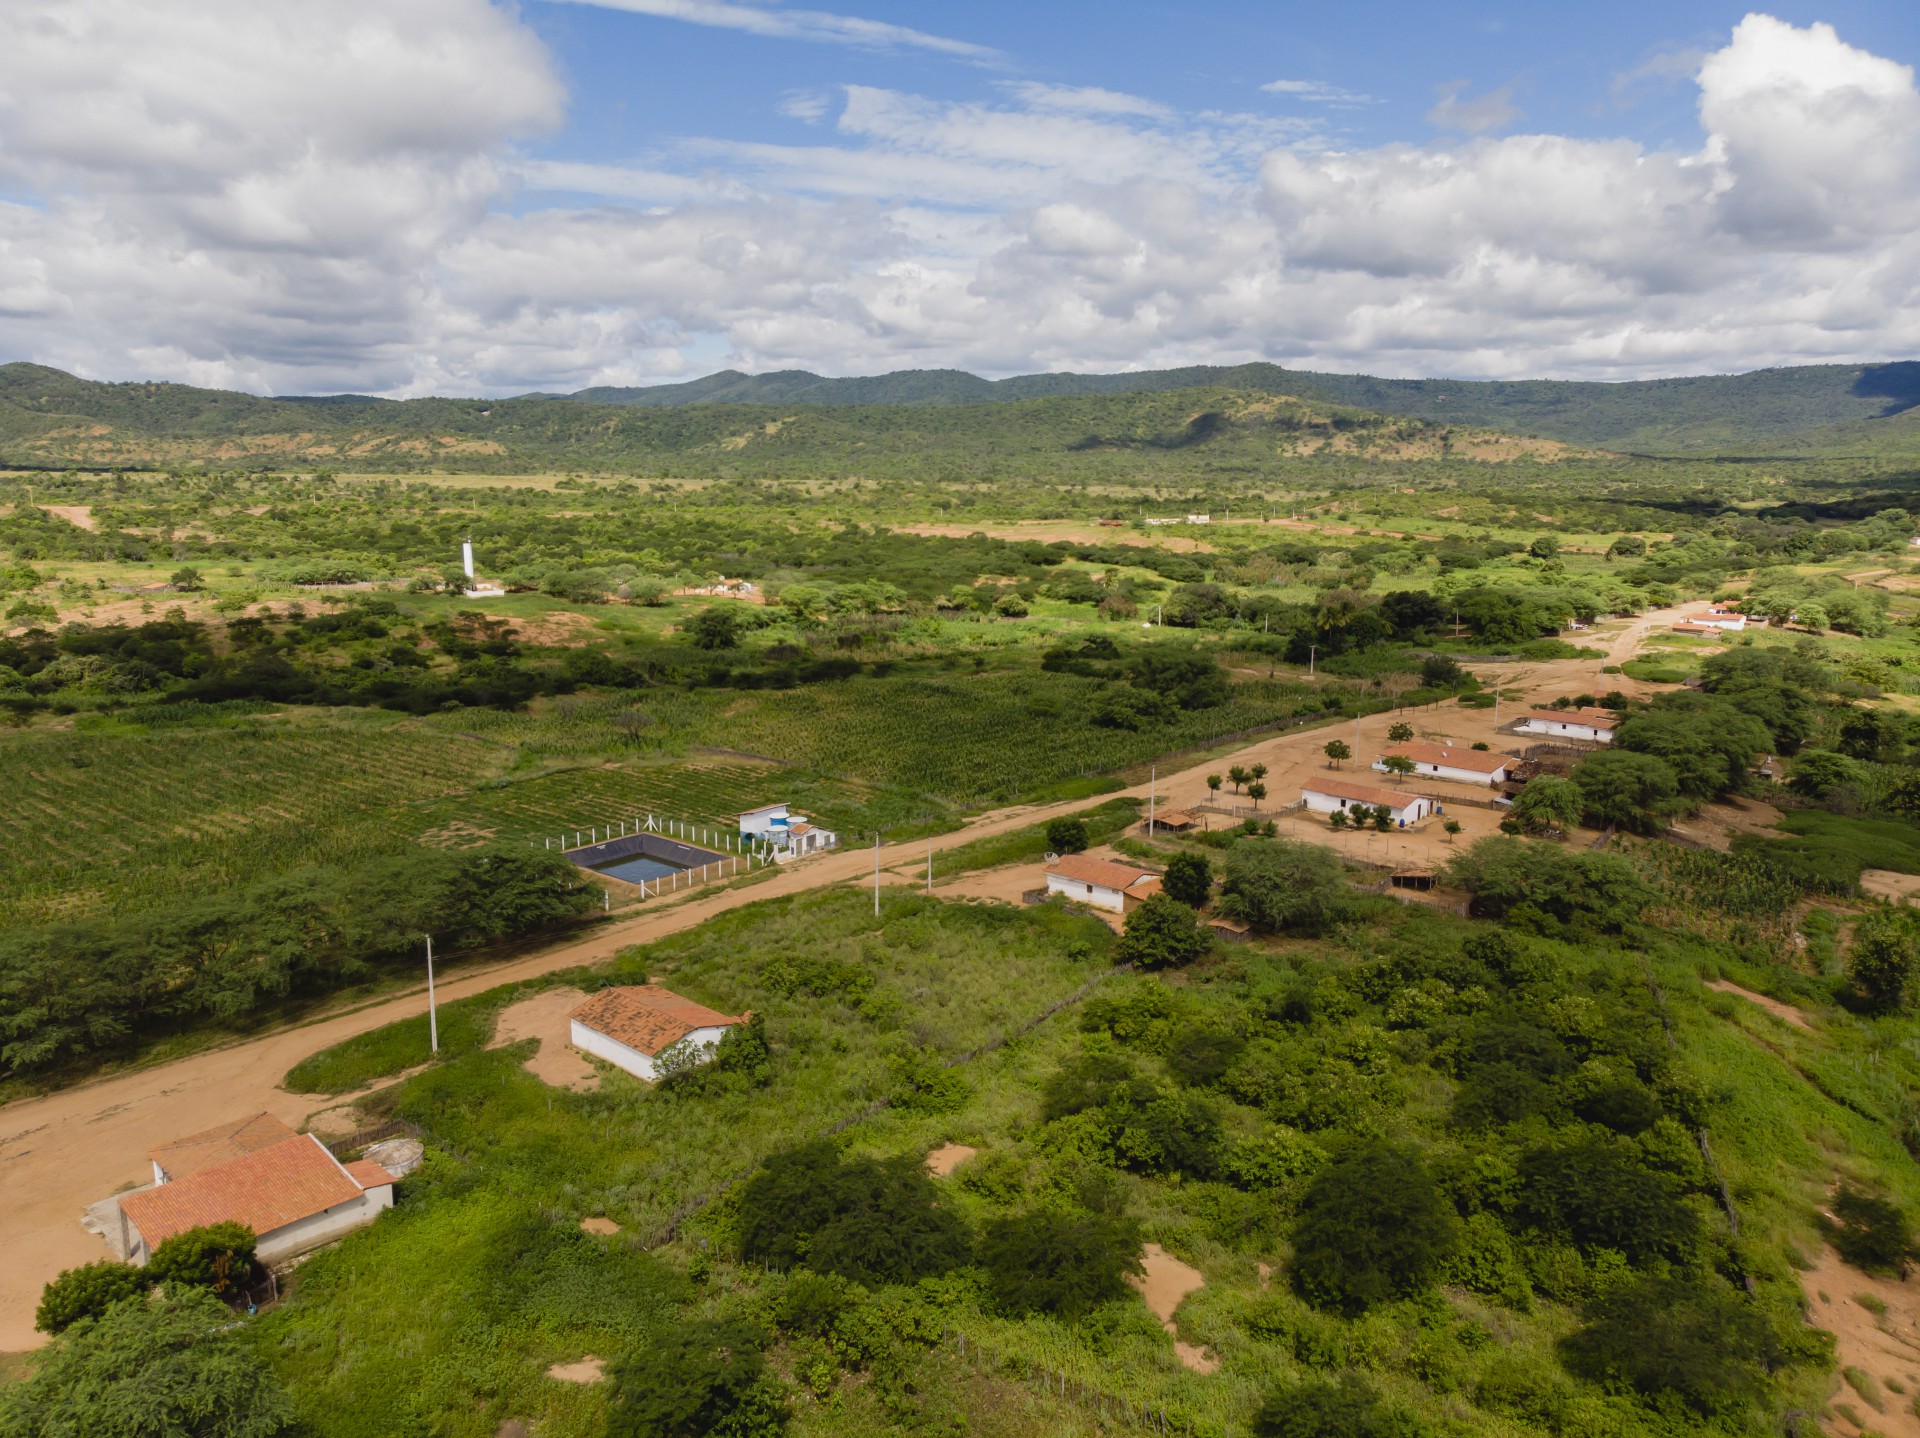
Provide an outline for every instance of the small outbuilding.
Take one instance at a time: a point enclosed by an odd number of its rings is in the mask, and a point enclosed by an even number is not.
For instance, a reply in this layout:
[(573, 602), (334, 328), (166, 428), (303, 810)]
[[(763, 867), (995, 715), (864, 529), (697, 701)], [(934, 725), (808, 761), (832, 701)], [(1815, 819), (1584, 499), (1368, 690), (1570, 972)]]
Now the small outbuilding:
[(659, 1059), (667, 1050), (683, 1043), (690, 1046), (698, 1063), (708, 1061), (728, 1029), (748, 1021), (752, 1014), (729, 1016), (652, 984), (605, 988), (569, 1012), (571, 1045), (651, 1083), (660, 1077)]
[(1047, 892), (1115, 912), (1124, 912), (1161, 890), (1160, 874), (1115, 861), (1082, 854), (1060, 856), (1046, 867)]
[(812, 822), (809, 816), (792, 810), (783, 802), (743, 812), (738, 817), (740, 838), (746, 843), (765, 847), (778, 863), (835, 847), (837, 843), (837, 834)]
[(1515, 726), (1515, 732), (1546, 737), (1563, 738), (1595, 743), (1609, 743), (1620, 716), (1613, 711), (1595, 707), (1583, 707), (1563, 710), (1541, 709), (1530, 711)]
[(1384, 751), (1371, 767), (1378, 772), (1392, 773), (1385, 762), (1389, 757), (1404, 757), (1412, 761), (1415, 775), (1457, 782), (1493, 786), (1503, 783), (1512, 760), (1507, 756), (1484, 751), (1415, 741), (1394, 746)]
[(1330, 778), (1316, 780), (1301, 789), (1302, 801), (1309, 812), (1323, 814), (1386, 807), (1397, 827), (1405, 828), (1435, 814), (1439, 806), (1431, 796), (1402, 790), (1392, 790)]
[(1188, 811), (1173, 809), (1157, 811), (1148, 821), (1149, 832), (1164, 832), (1182, 834), (1189, 832), (1198, 826), (1199, 821)]
[(112, 1200), (100, 1229), (115, 1255), (142, 1266), (162, 1242), (189, 1229), (229, 1221), (242, 1223), (256, 1234), (256, 1255), (267, 1264), (296, 1256), (373, 1222), (393, 1201), (394, 1176), (378, 1163), (365, 1159), (343, 1165), (316, 1136), (298, 1134), (270, 1115), (263, 1114), (188, 1137), (153, 1152), (155, 1183)]

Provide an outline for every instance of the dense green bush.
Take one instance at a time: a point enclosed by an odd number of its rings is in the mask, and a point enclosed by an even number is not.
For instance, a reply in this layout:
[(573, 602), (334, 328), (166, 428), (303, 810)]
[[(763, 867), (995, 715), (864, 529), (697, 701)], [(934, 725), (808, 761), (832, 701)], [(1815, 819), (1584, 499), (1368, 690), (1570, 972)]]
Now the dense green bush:
[(1127, 1297), (1126, 1275), (1142, 1272), (1138, 1226), (1120, 1216), (1038, 1210), (988, 1221), (981, 1243), (979, 1259), (995, 1301), (1010, 1313), (1045, 1312), (1073, 1321), (1102, 1304)]
[(1146, 971), (1183, 967), (1206, 955), (1212, 947), (1213, 935), (1199, 922), (1192, 908), (1164, 892), (1149, 896), (1126, 916), (1121, 936), (1114, 950), (1115, 959)]
[(1639, 1149), (1623, 1138), (1594, 1134), (1532, 1149), (1522, 1156), (1517, 1169), (1521, 1187), (1519, 1213), (1524, 1220), (1543, 1231), (1567, 1239), (1586, 1249), (1614, 1249), (1638, 1264), (1655, 1258), (1683, 1259), (1691, 1255), (1699, 1237), (1699, 1217), (1678, 1198), (1672, 1178), (1644, 1167)]
[(738, 1210), (741, 1255), (747, 1260), (785, 1268), (798, 1264), (868, 1283), (907, 1282), (965, 1264), (971, 1251), (964, 1222), (941, 1202), (941, 1194), (919, 1161), (909, 1155), (885, 1161), (843, 1158), (830, 1141), (821, 1140), (769, 1158), (743, 1188)]
[(1084, 852), (1089, 846), (1089, 836), (1085, 820), (1073, 817), (1064, 817), (1049, 821), (1045, 827), (1046, 840), (1049, 851), (1063, 855)]
[(1870, 1274), (1903, 1276), (1911, 1259), (1917, 1254), (1912, 1229), (1902, 1209), (1888, 1200), (1843, 1182), (1832, 1200), (1833, 1223), (1829, 1226), (1830, 1238), (1844, 1261)]
[(1559, 847), (1492, 835), (1447, 862), (1448, 879), (1472, 893), (1474, 912), (1489, 917), (1530, 915), (1564, 924), (1589, 926), (1604, 932), (1617, 932), (1633, 921), (1655, 896), (1628, 860), (1615, 854), (1586, 851), (1571, 853)]
[(1920, 959), (1920, 928), (1910, 911), (1884, 906), (1867, 914), (1856, 924), (1847, 955), (1847, 976), (1853, 1000), (1866, 1012), (1882, 1014), (1895, 1012), (1905, 1007)]
[(1320, 931), (1338, 914), (1346, 889), (1339, 860), (1332, 852), (1320, 846), (1288, 840), (1242, 841), (1228, 850), (1220, 906), (1221, 911), (1263, 933)]
[(1738, 1407), (1764, 1392), (1766, 1373), (1782, 1359), (1781, 1347), (1764, 1314), (1717, 1275), (1645, 1276), (1596, 1300), (1587, 1310), (1585, 1326), (1561, 1344), (1569, 1364), (1578, 1373), (1599, 1382), (1621, 1384), (1650, 1397), (1672, 1394), (1698, 1411), (1709, 1413)]
[(1162, 881), (1162, 893), (1196, 910), (1204, 907), (1211, 897), (1212, 877), (1211, 865), (1205, 855), (1182, 852), (1175, 855), (1168, 862)]
[(158, 1244), (143, 1271), (151, 1283), (204, 1288), (222, 1298), (234, 1297), (248, 1284), (254, 1264), (256, 1239), (252, 1230), (242, 1223), (230, 1221), (188, 1229)]
[(294, 1431), (294, 1411), (284, 1390), (235, 1327), (231, 1311), (213, 1295), (201, 1289), (183, 1289), (149, 1301), (125, 1301), (112, 1306), (98, 1319), (79, 1322), (53, 1341), (26, 1381), (0, 1389), (0, 1438), (75, 1438), (112, 1435), (190, 1435), (194, 1438), (271, 1438)]
[(1433, 1281), (1457, 1244), (1459, 1221), (1416, 1150), (1378, 1140), (1363, 1143), (1322, 1170), (1308, 1188), (1294, 1236), (1293, 1286), (1317, 1306), (1352, 1312), (1423, 1289)]
[(153, 1286), (154, 1280), (130, 1265), (113, 1259), (103, 1259), (96, 1262), (65, 1270), (44, 1288), (36, 1311), (35, 1328), (44, 1333), (59, 1334), (82, 1319), (98, 1319), (112, 1304), (146, 1294)]
[(1331, 1378), (1311, 1378), (1276, 1391), (1265, 1400), (1253, 1418), (1253, 1430), (1258, 1438), (1420, 1438), (1433, 1431), (1413, 1414), (1382, 1399), (1372, 1382), (1364, 1375), (1348, 1371)]
[(730, 1438), (764, 1438), (784, 1431), (789, 1415), (779, 1385), (765, 1369), (765, 1334), (744, 1323), (691, 1320), (669, 1325), (644, 1347), (616, 1363), (609, 1374), (612, 1388), (607, 1434), (612, 1438), (703, 1438), (723, 1434)]

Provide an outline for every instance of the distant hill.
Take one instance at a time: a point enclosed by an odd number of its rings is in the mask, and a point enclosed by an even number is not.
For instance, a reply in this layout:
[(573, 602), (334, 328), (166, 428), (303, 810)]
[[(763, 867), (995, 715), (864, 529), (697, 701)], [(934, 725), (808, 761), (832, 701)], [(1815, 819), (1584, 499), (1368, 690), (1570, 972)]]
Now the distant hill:
[[(1131, 394), (1210, 387), (1292, 396), (1386, 414), (1489, 428), (1612, 450), (1661, 454), (1809, 452), (1806, 443), (1782, 445), (1789, 436), (1888, 418), (1920, 405), (1920, 361), (1876, 364), (1802, 366), (1728, 375), (1623, 382), (1408, 380), (1291, 370), (1264, 363), (1113, 374), (1042, 374), (991, 381), (957, 370), (902, 371), (873, 377), (827, 378), (796, 369), (751, 376), (731, 369), (689, 383), (630, 388), (597, 387), (569, 396), (576, 401), (643, 406), (758, 403), (822, 405), (976, 405), (1046, 397)], [(1870, 430), (1847, 429), (1814, 438), (1822, 453), (1879, 452)], [(1904, 432), (1899, 451), (1914, 452)]]
[(41, 365), (0, 365), (0, 465), (164, 466), (177, 464), (382, 470), (457, 468), (490, 472), (589, 466), (617, 471), (695, 476), (734, 474), (884, 474), (904, 477), (1027, 473), (1122, 478), (1131, 473), (1199, 473), (1225, 465), (1242, 474), (1281, 458), (1338, 457), (1387, 462), (1445, 459), (1556, 461), (1573, 451), (1558, 441), (1511, 436), (1465, 424), (1380, 415), (1345, 405), (1221, 387), (1003, 400), (992, 404), (850, 404), (709, 402), (671, 406), (599, 404), (541, 394), (510, 399), (266, 398), (169, 384), (89, 382)]

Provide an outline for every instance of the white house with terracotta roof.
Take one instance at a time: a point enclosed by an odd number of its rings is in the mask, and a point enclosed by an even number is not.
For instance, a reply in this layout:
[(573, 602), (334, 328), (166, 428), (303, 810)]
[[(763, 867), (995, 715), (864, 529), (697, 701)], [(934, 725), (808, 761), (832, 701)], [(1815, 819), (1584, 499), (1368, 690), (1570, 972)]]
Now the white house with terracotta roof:
[(142, 1266), (162, 1242), (189, 1229), (229, 1221), (242, 1223), (256, 1234), (256, 1253), (262, 1262), (276, 1262), (319, 1247), (371, 1222), (393, 1203), (394, 1176), (370, 1159), (343, 1165), (315, 1136), (298, 1134), (274, 1117), (265, 1113), (179, 1140), (151, 1153), (156, 1182), (109, 1202), (112, 1213), (94, 1216), (113, 1253)]
[(1503, 783), (1512, 760), (1507, 756), (1479, 750), (1414, 741), (1393, 746), (1384, 751), (1371, 767), (1380, 773), (1391, 773), (1385, 762), (1388, 757), (1403, 756), (1413, 761), (1415, 776), (1488, 786)]
[(1115, 861), (1084, 854), (1072, 854), (1058, 857), (1046, 867), (1047, 892), (1115, 912), (1122, 912), (1161, 890), (1161, 877), (1158, 873)]
[(1742, 632), (1748, 623), (1748, 616), (1724, 605), (1712, 605), (1708, 609), (1686, 615), (1680, 622), (1674, 625), (1675, 630), (1706, 629), (1733, 632)]
[(1550, 737), (1566, 738), (1597, 743), (1609, 743), (1620, 716), (1613, 711), (1595, 707), (1583, 707), (1563, 710), (1541, 709), (1530, 711), (1515, 726), (1515, 732)]
[(837, 834), (813, 823), (809, 816), (793, 811), (783, 802), (743, 812), (738, 816), (740, 837), (744, 842), (769, 848), (777, 863), (835, 847), (837, 843)]
[(1301, 798), (1309, 812), (1324, 814), (1387, 807), (1397, 827), (1405, 828), (1435, 814), (1438, 804), (1431, 796), (1403, 790), (1393, 790), (1331, 778), (1316, 779), (1302, 787)]
[(602, 989), (570, 1012), (570, 1040), (573, 1046), (651, 1083), (660, 1078), (659, 1058), (669, 1049), (683, 1042), (691, 1047), (696, 1063), (709, 1060), (727, 1029), (746, 1022), (752, 1015), (726, 1015), (652, 984)]

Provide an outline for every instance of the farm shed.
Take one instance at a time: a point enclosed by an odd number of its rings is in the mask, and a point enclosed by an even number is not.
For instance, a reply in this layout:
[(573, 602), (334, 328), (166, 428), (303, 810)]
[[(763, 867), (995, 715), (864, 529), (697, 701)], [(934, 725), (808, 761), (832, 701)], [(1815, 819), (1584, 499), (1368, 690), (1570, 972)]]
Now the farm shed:
[(1334, 779), (1317, 779), (1301, 788), (1302, 801), (1309, 811), (1322, 814), (1383, 807), (1388, 809), (1395, 824), (1403, 828), (1431, 816), (1440, 807), (1431, 796), (1400, 790), (1391, 790)]
[(752, 1015), (732, 1016), (713, 1010), (653, 984), (602, 989), (570, 1012), (570, 1040), (573, 1046), (651, 1083), (660, 1076), (658, 1060), (665, 1051), (684, 1040), (698, 1052), (697, 1062), (709, 1060), (727, 1029), (747, 1021)]
[(1125, 912), (1129, 907), (1160, 891), (1160, 875), (1112, 860), (1081, 854), (1061, 856), (1046, 867), (1047, 891), (1114, 912)]
[(1405, 757), (1413, 762), (1415, 775), (1457, 782), (1492, 786), (1501, 783), (1511, 762), (1509, 757), (1487, 752), (1415, 741), (1398, 745), (1384, 751), (1371, 767), (1380, 772), (1390, 772), (1384, 761), (1391, 757)]
[(241, 1142), (280, 1122), (262, 1114), (255, 1119), (185, 1139), (156, 1152), (156, 1169), (170, 1175), (150, 1186), (119, 1196), (102, 1230), (112, 1251), (137, 1265), (145, 1263), (159, 1244), (188, 1229), (228, 1221), (243, 1223), (256, 1234), (258, 1258), (271, 1263), (309, 1251), (373, 1221), (393, 1202), (394, 1176), (370, 1159), (343, 1165), (315, 1136), (297, 1134), (195, 1167), (194, 1158), (215, 1156), (223, 1144)]
[(1598, 743), (1609, 743), (1620, 716), (1615, 712), (1601, 708), (1584, 707), (1567, 710), (1541, 709), (1530, 711), (1515, 726), (1515, 732)]

